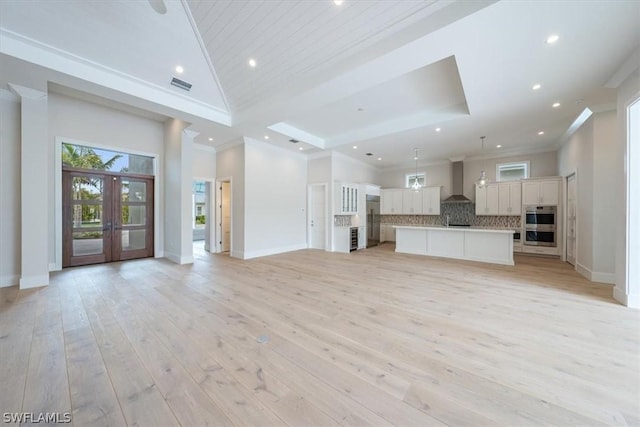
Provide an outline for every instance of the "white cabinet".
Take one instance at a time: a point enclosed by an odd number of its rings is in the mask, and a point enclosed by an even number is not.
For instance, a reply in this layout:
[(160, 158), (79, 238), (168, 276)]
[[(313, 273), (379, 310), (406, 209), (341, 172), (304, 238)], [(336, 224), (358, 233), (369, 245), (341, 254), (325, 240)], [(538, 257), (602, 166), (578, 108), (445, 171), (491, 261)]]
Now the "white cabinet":
[(353, 215), (358, 214), (359, 201), (358, 196), (358, 186), (354, 184), (346, 184), (338, 183), (336, 186), (336, 202), (335, 215)]
[(559, 199), (560, 179), (547, 179), (545, 180), (532, 180), (523, 181), (522, 186), (522, 205), (559, 205)]
[(335, 252), (339, 252), (346, 253), (350, 252), (350, 227), (340, 226), (342, 227), (334, 227), (334, 236), (333, 249)]
[(362, 249), (366, 248), (367, 241), (365, 228), (364, 226), (360, 226), (359, 228), (358, 226), (358, 249)]
[(418, 215), (422, 214), (423, 204), (423, 192), (420, 190), (416, 191), (412, 189), (403, 189), (402, 192), (402, 214), (411, 214)]
[(499, 192), (498, 197), (499, 215), (521, 215), (522, 201), (522, 185), (520, 181), (515, 182), (504, 182), (498, 184)]
[(427, 187), (422, 190), (422, 215), (440, 215), (440, 193), (441, 187)]
[(385, 215), (394, 214), (402, 214), (403, 200), (403, 189), (382, 189), (381, 192), (381, 214)]
[(476, 198), (475, 203), (476, 215), (499, 215), (499, 189), (498, 184), (491, 184), (481, 187), (476, 185)]

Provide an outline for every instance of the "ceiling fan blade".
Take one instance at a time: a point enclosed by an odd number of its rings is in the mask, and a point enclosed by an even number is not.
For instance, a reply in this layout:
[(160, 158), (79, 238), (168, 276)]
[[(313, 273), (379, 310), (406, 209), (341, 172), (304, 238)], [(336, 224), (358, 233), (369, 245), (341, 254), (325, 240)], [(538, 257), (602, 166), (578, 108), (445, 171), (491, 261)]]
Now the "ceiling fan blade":
[(164, 0), (147, 0), (150, 5), (157, 13), (162, 14), (166, 14), (167, 10), (166, 4), (165, 4)]

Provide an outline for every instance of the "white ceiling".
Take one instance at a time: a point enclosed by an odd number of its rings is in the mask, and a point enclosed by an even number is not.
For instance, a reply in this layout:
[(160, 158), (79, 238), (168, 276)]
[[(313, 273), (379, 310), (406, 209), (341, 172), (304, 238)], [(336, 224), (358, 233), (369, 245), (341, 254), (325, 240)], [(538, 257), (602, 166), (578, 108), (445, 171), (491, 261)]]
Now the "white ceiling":
[[(198, 1), (194, 0), (166, 1), (168, 12), (160, 16), (145, 2), (1, 1), (0, 6), (0, 87), (35, 73), (58, 85), (68, 87), (159, 114), (176, 116), (191, 122), (198, 142), (218, 147), (244, 135), (291, 149), (311, 153), (332, 148), (383, 169), (413, 164), (413, 147), (420, 148), (421, 163), (480, 154), (480, 135), (485, 135), (489, 153), (551, 150), (585, 106), (600, 108), (615, 101), (615, 90), (604, 88), (607, 82), (640, 45), (640, 2), (636, 1), (443, 1), (383, 1), (345, 0), (339, 7), (331, 0), (299, 1)], [(168, 84), (178, 63), (187, 69), (180, 78), (194, 84), (191, 92), (183, 92)], [(561, 37), (555, 45), (546, 45), (545, 38), (553, 32)], [(255, 69), (248, 66), (249, 57), (258, 61)], [(537, 92), (530, 89), (535, 82), (543, 85)], [(301, 140), (301, 144), (289, 144), (290, 137)], [(557, 100), (562, 107), (550, 107)]]

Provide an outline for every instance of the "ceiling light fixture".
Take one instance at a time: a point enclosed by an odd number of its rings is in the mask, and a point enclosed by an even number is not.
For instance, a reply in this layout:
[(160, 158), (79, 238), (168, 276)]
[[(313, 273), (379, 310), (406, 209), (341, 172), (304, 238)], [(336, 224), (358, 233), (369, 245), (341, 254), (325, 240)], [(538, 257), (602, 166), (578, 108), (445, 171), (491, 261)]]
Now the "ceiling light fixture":
[(545, 132), (544, 131), (540, 131), (539, 130), (538, 135), (544, 135)]
[(535, 84), (532, 86), (532, 90), (539, 90), (541, 88), (541, 84)]
[(412, 187), (414, 191), (419, 191), (421, 187), (421, 184), (419, 183), (418, 176), (418, 148), (414, 148), (415, 153), (414, 157), (415, 161), (415, 170), (414, 181), (412, 185), (410, 186)]
[(343, 0), (333, 0), (334, 4), (338, 6), (339, 6), (343, 4)]
[(441, 127), (440, 129), (439, 127), (435, 129), (436, 132), (440, 132), (441, 131)]
[(502, 145), (496, 145), (496, 148), (502, 148)]
[(184, 72), (184, 68), (180, 65), (177, 65), (175, 69), (176, 73), (181, 74)]
[(546, 39), (546, 43), (549, 44), (554, 44), (559, 40), (559, 36), (556, 34), (552, 34)]
[(552, 105), (553, 108), (557, 108), (560, 107), (561, 104), (558, 102), (556, 102), (553, 104)]
[(254, 60), (256, 59), (250, 58), (248, 62), (249, 66), (253, 68), (255, 68), (257, 64), (258, 63)]
[(301, 146), (299, 148), (300, 152), (301, 151), (305, 148)]
[[(480, 174), (480, 178), (476, 181), (476, 186), (477, 184), (478, 188), (482, 188), (488, 185), (489, 183), (485, 170), (483, 169)], [(484, 153), (484, 142), (485, 136), (481, 136), (482, 148), (482, 153)]]
[(377, 160), (380, 161), (382, 160), (382, 157), (378, 157)]
[(265, 135), (264, 138), (265, 140), (269, 140), (269, 136), (267, 135)]
[(209, 137), (208, 139), (209, 141), (213, 141), (213, 138)]
[(353, 147), (354, 150), (358, 148), (355, 144)]

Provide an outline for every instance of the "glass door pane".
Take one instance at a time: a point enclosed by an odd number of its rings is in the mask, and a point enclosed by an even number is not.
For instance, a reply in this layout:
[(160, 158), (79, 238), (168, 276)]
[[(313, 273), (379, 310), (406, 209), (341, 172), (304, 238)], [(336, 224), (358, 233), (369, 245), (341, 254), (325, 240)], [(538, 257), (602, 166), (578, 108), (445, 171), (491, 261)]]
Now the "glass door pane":
[(119, 193), (115, 202), (119, 223), (116, 227), (116, 239), (118, 248), (114, 248), (115, 259), (129, 259), (153, 255), (152, 240), (152, 213), (153, 206), (152, 201), (153, 197), (152, 192), (153, 185), (151, 180), (141, 178), (121, 177), (118, 185)]

